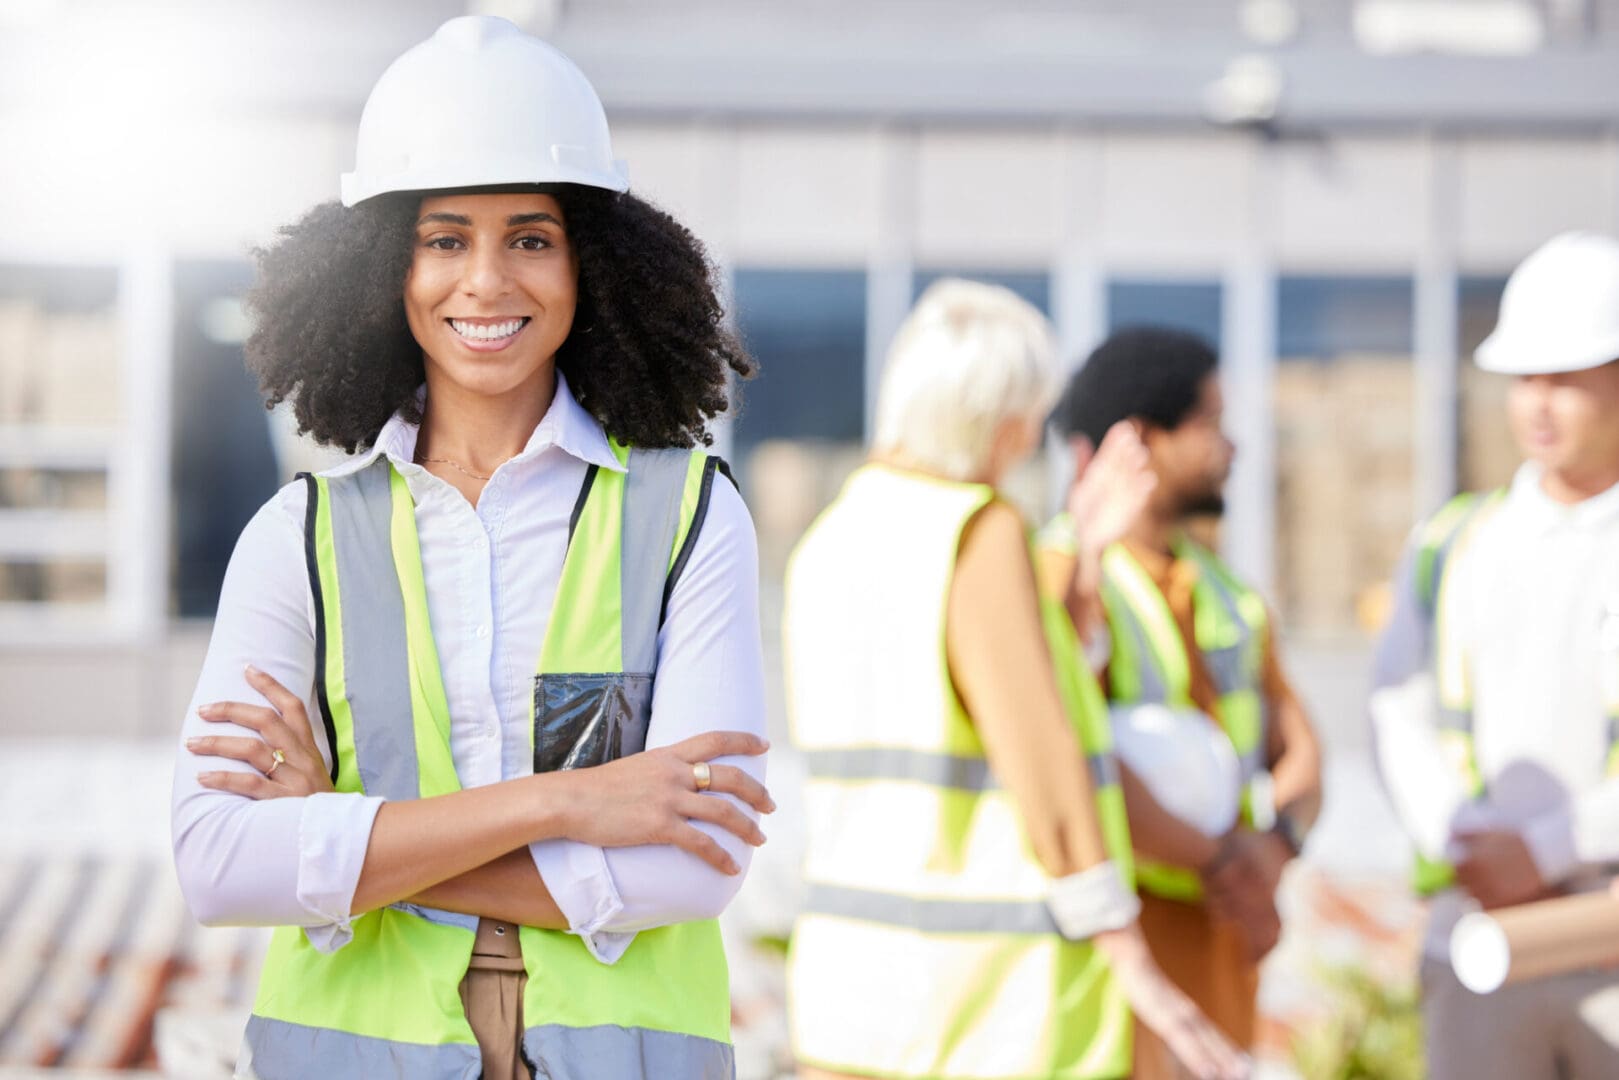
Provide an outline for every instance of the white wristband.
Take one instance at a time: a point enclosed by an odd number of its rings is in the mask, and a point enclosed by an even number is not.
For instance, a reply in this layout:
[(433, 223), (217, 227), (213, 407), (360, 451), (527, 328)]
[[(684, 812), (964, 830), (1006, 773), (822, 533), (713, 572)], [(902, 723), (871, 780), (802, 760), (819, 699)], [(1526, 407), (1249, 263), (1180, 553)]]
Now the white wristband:
[(1105, 932), (1126, 927), (1136, 920), (1140, 910), (1140, 899), (1126, 885), (1115, 863), (1110, 860), (1052, 882), (1047, 905), (1061, 934), (1069, 940), (1084, 940)]
[(1275, 826), (1278, 809), (1275, 804), (1273, 779), (1268, 771), (1260, 770), (1248, 782), (1249, 812), (1253, 827), (1256, 831), (1265, 832), (1272, 830)]

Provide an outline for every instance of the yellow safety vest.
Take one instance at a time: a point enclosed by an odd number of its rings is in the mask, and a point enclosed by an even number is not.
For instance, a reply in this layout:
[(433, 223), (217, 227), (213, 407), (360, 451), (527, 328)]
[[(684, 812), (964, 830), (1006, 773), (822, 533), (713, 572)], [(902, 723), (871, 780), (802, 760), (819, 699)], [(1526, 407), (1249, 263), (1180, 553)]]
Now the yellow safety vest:
[[(869, 465), (859, 470), (798, 546), (787, 576), (783, 647), (793, 739), (807, 762), (805, 902), (792, 939), (787, 980), (794, 1047), (800, 1061), (825, 1069), (874, 1076), (987, 1080), (1040, 1077), (1091, 1080), (1126, 1076), (1130, 1070), (1131, 1028), (1127, 1005), (1102, 956), (1090, 944), (1062, 939), (1045, 903), (1052, 881), (1035, 858), (1015, 802), (997, 781), (949, 676), (944, 634), (947, 603), (961, 530), (993, 497), (992, 489)], [(1109, 855), (1128, 873), (1130, 847), (1104, 703), (1096, 681), (1077, 659), (1077, 640), (1062, 607), (1047, 603), (1043, 612), (1063, 699), (1090, 764)]]
[[(1478, 762), (1473, 724), (1473, 696), (1470, 663), (1458, 622), (1449, 611), (1457, 604), (1452, 577), (1445, 572), (1476, 536), (1477, 530), (1499, 510), (1507, 493), (1501, 489), (1486, 494), (1464, 493), (1455, 497), (1415, 531), (1414, 589), (1419, 610), (1430, 622), (1434, 674), (1439, 700), (1439, 738), (1446, 755), (1472, 797), (1483, 798), (1487, 788)], [(1430, 859), (1419, 852), (1414, 856), (1413, 887), (1420, 895), (1432, 895), (1454, 884), (1454, 867), (1446, 861)], [(1606, 769), (1609, 776), (1619, 776), (1619, 699), (1611, 695), (1607, 703), (1609, 740)]]
[[(317, 694), (334, 760), (336, 790), (410, 800), (460, 789), (450, 752), (450, 720), (430, 623), (413, 502), (403, 477), (382, 457), (353, 473), (307, 477), (306, 552), (317, 626)], [(592, 765), (645, 748), (663, 602), (700, 529), (717, 460), (686, 450), (633, 451), (614, 445), (628, 471), (588, 470), (535, 680), (533, 731), (536, 770)], [(317, 951), (300, 928), (280, 928), (272, 937), (237, 1074), (268, 1079), (326, 1077), (477, 1080), (481, 1058), (458, 993), (473, 947), (477, 918), (399, 902), (353, 920), (353, 940), (333, 953)], [(528, 980), (522, 1005), (524, 1057), (542, 1076), (563, 1080), (606, 1077), (726, 1080), (733, 1076), (728, 978), (717, 922), (708, 920), (643, 931), (614, 966), (598, 963), (576, 936), (524, 926), (519, 936)]]
[[(1267, 708), (1262, 691), (1262, 672), (1269, 613), (1261, 595), (1241, 582), (1213, 552), (1185, 537), (1175, 543), (1175, 556), (1195, 562), (1200, 572), (1194, 587), (1194, 628), (1198, 649), (1219, 694), (1217, 718), (1238, 756), (1244, 787), (1241, 801), (1242, 821), (1254, 824), (1252, 789), (1266, 769)], [(1191, 696), (1190, 660), (1182, 634), (1164, 596), (1149, 573), (1121, 543), (1104, 552), (1102, 594), (1111, 636), (1110, 701), (1120, 704), (1154, 703), (1176, 708), (1196, 708)], [(1140, 859), (1137, 874), (1141, 887), (1157, 896), (1187, 902), (1201, 901), (1203, 889), (1195, 870)]]

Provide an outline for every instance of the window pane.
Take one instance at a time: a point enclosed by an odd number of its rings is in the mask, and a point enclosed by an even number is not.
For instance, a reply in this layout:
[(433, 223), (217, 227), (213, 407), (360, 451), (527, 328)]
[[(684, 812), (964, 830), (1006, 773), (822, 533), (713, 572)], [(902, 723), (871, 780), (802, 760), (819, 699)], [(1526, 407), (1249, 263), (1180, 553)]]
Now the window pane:
[(864, 366), (866, 323), (866, 279), (863, 271), (738, 270), (735, 281), (735, 303), (742, 339), (760, 364), (760, 376), (742, 386), (743, 410), (734, 430), (738, 456), (766, 439), (799, 438), (859, 441), (862, 436), (864, 409)]
[(242, 346), (247, 327), (240, 313), (240, 298), (251, 280), (251, 266), (240, 262), (180, 262), (175, 268), (173, 467), (175, 506), (175, 606), (181, 616), (211, 616), (215, 612), (226, 565), (242, 529), (260, 506), (274, 494), (280, 481), (271, 442), (269, 418), (252, 376), (245, 370)]
[(61, 428), (106, 428), (119, 423), (119, 342), (116, 306), (117, 272), (110, 268), (77, 268), (0, 265), (0, 423)]
[(1410, 358), (1413, 350), (1413, 284), (1405, 277), (1323, 277), (1297, 276), (1280, 278), (1278, 289), (1278, 356), (1284, 359), (1330, 360), (1349, 354), (1374, 354)]
[(1412, 523), (1414, 430), (1413, 297), (1409, 278), (1281, 278), (1278, 291), (1279, 364), (1275, 392), (1277, 435), (1277, 601), (1286, 622), (1298, 629), (1324, 636), (1374, 629), (1387, 602), (1387, 581)]
[(104, 603), (106, 596), (106, 563), (98, 559), (48, 559), (37, 561), (0, 561), (0, 605), (16, 603), (66, 605), (77, 607), (93, 607)]
[(952, 268), (933, 268), (916, 272), (914, 279), (913, 300), (921, 295), (926, 288), (941, 279), (952, 277), (963, 278), (1006, 287), (1050, 317), (1050, 276), (1042, 271), (992, 271)]
[[(742, 386), (743, 409), (734, 429), (734, 466), (757, 527), (762, 579), (777, 584), (793, 544), (840, 487), (846, 474), (861, 461), (865, 407), (866, 277), (863, 271), (769, 270), (738, 270), (735, 280), (735, 302), (742, 339), (761, 365), (760, 376)], [(774, 584), (767, 584), (766, 598), (776, 595)]]
[(1124, 327), (1147, 324), (1173, 327), (1197, 334), (1218, 347), (1222, 336), (1222, 288), (1218, 282), (1185, 282), (1118, 280), (1107, 284), (1108, 333)]
[(1459, 293), (1459, 365), (1458, 484), (1462, 490), (1488, 490), (1508, 483), (1521, 458), (1510, 432), (1506, 415), (1506, 399), (1511, 377), (1480, 371), (1473, 361), (1473, 352), (1495, 327), (1505, 277), (1468, 277), (1461, 279)]
[(107, 507), (107, 473), (104, 469), (13, 467), (0, 466), (0, 508), (24, 509), (105, 511)]

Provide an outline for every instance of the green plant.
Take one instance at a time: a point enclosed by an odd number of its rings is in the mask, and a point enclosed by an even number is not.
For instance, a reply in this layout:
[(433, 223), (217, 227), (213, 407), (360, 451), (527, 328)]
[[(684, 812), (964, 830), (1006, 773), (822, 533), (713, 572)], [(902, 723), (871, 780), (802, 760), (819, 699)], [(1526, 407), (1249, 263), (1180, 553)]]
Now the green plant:
[(1332, 997), (1333, 1014), (1299, 1033), (1293, 1041), (1293, 1065), (1306, 1080), (1423, 1080), (1425, 1073), (1421, 1015), (1415, 983), (1392, 986), (1357, 968), (1345, 967), (1324, 971), (1320, 981)]

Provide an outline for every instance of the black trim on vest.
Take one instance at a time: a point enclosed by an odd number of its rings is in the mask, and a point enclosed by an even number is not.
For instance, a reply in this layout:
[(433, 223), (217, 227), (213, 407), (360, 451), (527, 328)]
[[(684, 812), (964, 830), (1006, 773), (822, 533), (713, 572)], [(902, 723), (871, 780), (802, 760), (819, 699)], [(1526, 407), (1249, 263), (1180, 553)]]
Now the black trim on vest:
[(322, 584), (316, 547), (316, 537), (319, 500), (319, 487), (315, 477), (309, 473), (297, 473), (297, 478), (306, 481), (307, 500), (304, 530), (305, 557), (313, 604), (315, 639), (315, 660), (317, 700), (331, 756), (330, 777), (335, 786), (338, 773), (338, 755), (336, 731), (327, 691), (327, 642)]
[(730, 478), (729, 468), (719, 457), (709, 456), (705, 463), (698, 499), (690, 527), (682, 545), (672, 564), (664, 587), (660, 611), (659, 622), (660, 629), (667, 619), (667, 612), (674, 589), (690, 558), (694, 549), (709, 507), (713, 481), (716, 471), (722, 471)]
[(569, 519), (568, 532), (568, 547), (570, 547), (578, 523), (582, 515), (599, 469), (599, 465), (591, 464), (587, 469), (586, 474)]

